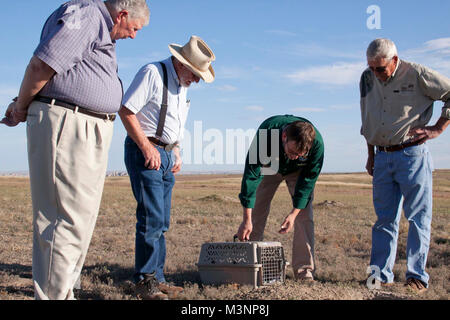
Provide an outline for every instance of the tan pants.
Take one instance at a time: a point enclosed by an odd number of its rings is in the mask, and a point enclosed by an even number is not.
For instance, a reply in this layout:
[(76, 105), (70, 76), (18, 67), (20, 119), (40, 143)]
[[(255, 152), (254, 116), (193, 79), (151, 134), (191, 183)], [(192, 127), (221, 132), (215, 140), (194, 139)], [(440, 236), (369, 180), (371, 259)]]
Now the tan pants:
[[(294, 232), (292, 256), (292, 266), (295, 278), (313, 278), (313, 274), (315, 269), (314, 260), (314, 224), (313, 219), (312, 198), (310, 203), (296, 218), (294, 226)], [(265, 176), (257, 189), (255, 206), (252, 212), (252, 218), (253, 230), (250, 236), (250, 240), (257, 241), (262, 241), (265, 227), (270, 210), (271, 202), (280, 183), (285, 180), (290, 194), (293, 195), (299, 172), (297, 172), (284, 176), (278, 174)]]
[(28, 151), (33, 212), (33, 261), (32, 270), (36, 299), (74, 299), (73, 287), (81, 272), (95, 225), (100, 205), (107, 165), (108, 152), (113, 132), (113, 123), (71, 111), (71, 110), (34, 101), (28, 110), (27, 125)]

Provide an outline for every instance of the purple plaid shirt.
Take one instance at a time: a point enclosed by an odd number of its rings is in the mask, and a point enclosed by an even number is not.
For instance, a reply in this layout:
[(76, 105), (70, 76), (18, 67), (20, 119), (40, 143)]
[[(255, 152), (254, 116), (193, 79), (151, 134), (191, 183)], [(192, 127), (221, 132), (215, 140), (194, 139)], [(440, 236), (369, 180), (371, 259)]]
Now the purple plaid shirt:
[(103, 1), (99, 0), (72, 0), (59, 7), (48, 19), (43, 28), (39, 45), (33, 54), (54, 69), (56, 73), (41, 91), (39, 95), (66, 101), (97, 112), (110, 113), (117, 112), (121, 105), (123, 90), (121, 82), (118, 76), (115, 48), (115, 43), (110, 36), (113, 25), (113, 21)]

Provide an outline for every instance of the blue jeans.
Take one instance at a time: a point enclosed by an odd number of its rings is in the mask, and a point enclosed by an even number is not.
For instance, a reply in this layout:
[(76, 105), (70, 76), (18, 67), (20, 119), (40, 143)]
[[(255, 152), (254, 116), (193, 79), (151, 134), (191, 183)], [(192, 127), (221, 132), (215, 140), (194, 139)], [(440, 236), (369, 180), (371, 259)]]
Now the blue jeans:
[(403, 208), (405, 216), (409, 223), (407, 242), (407, 267), (406, 278), (414, 277), (420, 280), (428, 286), (429, 276), (425, 270), (429, 247), (431, 230), (432, 210), (432, 172), (433, 168), (431, 156), (427, 146), (423, 144), (394, 152), (376, 152), (373, 178), (373, 199), (377, 220), (372, 229), (372, 239), (371, 266), (377, 266), (380, 272), (378, 280), (388, 283), (393, 282), (394, 277), (393, 270), (396, 255), (399, 224), (401, 214), (401, 203), (403, 199)]
[(172, 189), (176, 180), (171, 170), (173, 165), (172, 158), (172, 153), (166, 151), (161, 147), (156, 147), (160, 153), (161, 159), (161, 165), (159, 170), (151, 170), (145, 167), (144, 163), (145, 161), (141, 151), (131, 138), (127, 136), (125, 140), (125, 164), (129, 175), (133, 193), (137, 202), (136, 215), (137, 220), (136, 229), (135, 252), (135, 269), (134, 280), (137, 282), (144, 278), (144, 274), (155, 274), (156, 279), (161, 282), (165, 282), (165, 278), (163, 272), (166, 254), (166, 246), (164, 233), (169, 229)]

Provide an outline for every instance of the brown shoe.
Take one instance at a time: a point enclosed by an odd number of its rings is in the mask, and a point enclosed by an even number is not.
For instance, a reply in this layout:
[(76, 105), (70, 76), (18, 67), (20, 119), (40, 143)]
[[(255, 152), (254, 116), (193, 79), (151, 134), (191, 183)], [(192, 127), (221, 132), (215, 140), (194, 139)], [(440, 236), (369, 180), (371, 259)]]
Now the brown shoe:
[(395, 284), (392, 282), (388, 283), (384, 282), (380, 282), (381, 286), (384, 287), (391, 287)]
[(412, 291), (419, 294), (423, 293), (428, 290), (425, 284), (425, 283), (418, 279), (411, 277), (412, 278), (408, 278), (405, 285), (406, 286)]
[[(392, 287), (394, 284), (394, 282), (388, 282), (390, 283), (380, 281), (380, 280), (373, 278), (371, 276), (364, 281), (364, 283), (371, 289), (378, 289), (382, 287)], [(372, 287), (369, 287), (369, 286), (371, 283)]]
[(312, 282), (314, 281), (314, 277), (311, 271), (309, 270), (305, 270), (298, 272), (294, 274), (294, 277), (296, 281), (298, 281), (303, 282), (301, 281), (308, 282)]
[(177, 297), (178, 295), (179, 294), (183, 292), (185, 290), (181, 287), (175, 286), (170, 284), (166, 282), (160, 282), (158, 285), (158, 289), (163, 293), (168, 295), (170, 299), (173, 299)]
[(138, 282), (135, 287), (135, 291), (138, 297), (144, 300), (168, 300), (168, 296), (160, 291), (158, 287), (158, 282), (154, 276), (154, 274), (146, 274), (143, 279)]

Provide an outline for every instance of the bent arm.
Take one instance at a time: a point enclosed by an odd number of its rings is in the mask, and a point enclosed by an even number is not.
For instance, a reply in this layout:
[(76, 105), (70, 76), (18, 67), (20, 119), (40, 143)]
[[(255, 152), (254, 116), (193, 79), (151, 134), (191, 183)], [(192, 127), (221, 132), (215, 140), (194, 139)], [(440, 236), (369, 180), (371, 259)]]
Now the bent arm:
[(118, 113), (125, 128), (128, 134), (137, 145), (142, 150), (149, 148), (151, 144), (143, 131), (135, 114), (130, 110), (124, 106), (122, 106)]
[(118, 113), (125, 128), (128, 134), (131, 138), (137, 145), (141, 151), (144, 157), (145, 161), (145, 167), (152, 169), (159, 170), (161, 164), (160, 155), (158, 151), (152, 144), (148, 139), (141, 127), (139, 121), (134, 113), (124, 106), (122, 106)]
[(30, 104), (34, 98), (48, 82), (53, 76), (56, 72), (51, 67), (41, 60), (35, 56), (33, 56), (30, 61), (27, 67), (21, 86), (15, 108), (17, 112), (26, 112)]
[(25, 71), (18, 97), (14, 98), (13, 102), (8, 107), (4, 117), (0, 122), (12, 127), (16, 126), (21, 122), (25, 122), (27, 117), (27, 111), (34, 98), (49, 81), (56, 72), (44, 62), (35, 56), (33, 56)]

